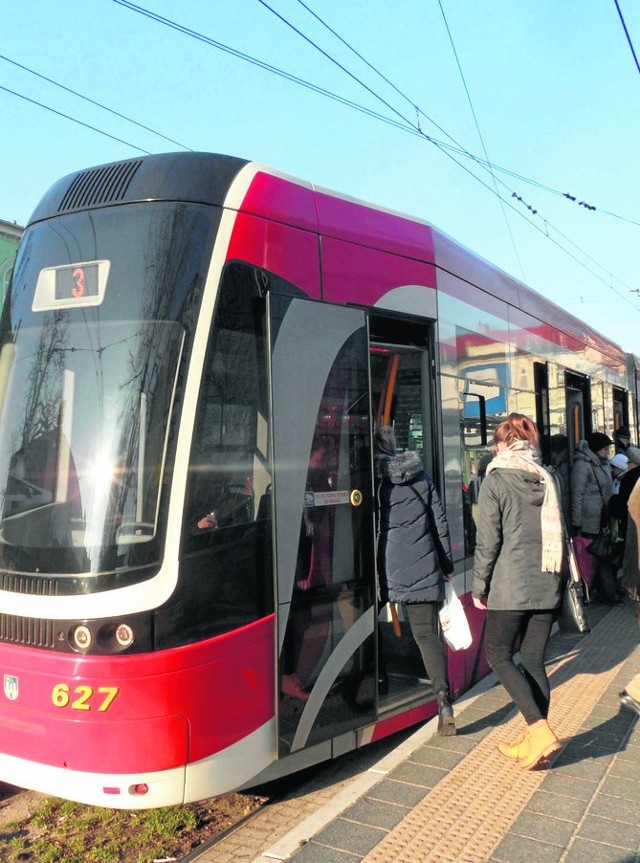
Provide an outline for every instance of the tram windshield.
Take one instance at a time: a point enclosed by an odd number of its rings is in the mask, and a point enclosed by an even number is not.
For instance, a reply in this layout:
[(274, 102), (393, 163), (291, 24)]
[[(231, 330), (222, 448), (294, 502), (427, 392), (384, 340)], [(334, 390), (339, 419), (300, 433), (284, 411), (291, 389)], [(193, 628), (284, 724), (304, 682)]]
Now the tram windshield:
[(151, 564), (160, 560), (166, 470), (172, 464), (171, 445), (178, 372), (197, 314), (197, 296), (204, 281), (214, 228), (211, 215), (203, 208), (165, 203), (152, 206), (132, 205), (64, 216), (32, 227), (26, 235), (15, 269), (13, 288), (5, 304), (0, 334), (0, 565), (4, 570), (59, 575), (112, 573)]

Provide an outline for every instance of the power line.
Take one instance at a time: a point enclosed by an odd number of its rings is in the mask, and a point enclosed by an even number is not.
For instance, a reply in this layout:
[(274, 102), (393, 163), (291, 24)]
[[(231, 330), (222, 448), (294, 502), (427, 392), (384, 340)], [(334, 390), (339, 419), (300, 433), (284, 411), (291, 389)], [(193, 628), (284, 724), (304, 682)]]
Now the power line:
[(1, 90), (17, 97), (86, 128), (96, 132), (115, 141), (126, 145), (133, 149), (150, 156), (150, 151), (141, 148), (129, 142), (103, 131), (92, 125), (79, 120), (76, 118), (48, 106), (40, 102), (3, 86), (0, 86)]
[[(492, 193), (496, 195), (503, 204), (510, 207), (519, 215), (524, 218), (530, 224), (543, 234), (577, 263), (589, 272), (597, 279), (607, 286), (611, 290), (631, 305), (633, 308), (638, 309), (638, 307), (631, 303), (628, 297), (613, 288), (610, 282), (602, 278), (583, 262), (565, 248), (556, 240), (549, 236), (548, 229), (550, 227), (560, 236), (564, 237), (569, 242), (585, 256), (595, 263), (599, 268), (611, 276), (607, 268), (606, 268), (593, 259), (589, 254), (567, 238), (557, 229), (544, 219), (545, 230), (543, 230), (512, 205), (510, 202), (504, 200), (496, 189), (492, 189), (479, 177), (463, 165), (446, 151), (448, 148), (443, 146), (434, 139), (424, 133), (396, 110), (396, 113), (403, 117), (411, 128), (412, 132), (419, 134), (427, 140), (434, 144), (460, 167), (468, 173)], [(461, 149), (462, 153), (468, 156), (479, 165), (486, 165), (493, 178), (495, 185), (496, 179), (492, 169), (492, 165), (487, 158), (485, 164), (476, 157), (471, 154), (464, 148), (458, 145)], [(263, 6), (273, 12), (276, 16), (297, 33), (301, 32), (281, 15), (273, 10), (271, 6), (263, 0), (258, 0)], [(320, 21), (344, 44), (360, 57), (362, 56), (357, 52), (341, 37), (337, 35), (335, 30), (328, 25), (314, 13), (312, 13), (316, 19)], [(523, 201), (521, 197), (514, 192), (505, 184), (501, 181), (498, 182), (511, 192), (512, 196), (524, 204), (534, 216), (537, 215), (537, 211)], [(327, 53), (307, 37), (303, 35), (304, 40), (312, 45), (326, 57)], [(624, 283), (621, 279), (616, 279), (629, 290), (633, 290), (629, 286)], [(386, 105), (386, 101), (374, 93), (375, 96)], [(332, 61), (341, 68), (343, 68), (341, 64), (329, 57)], [(365, 61), (369, 67), (377, 71), (366, 59)], [(412, 100), (402, 94), (409, 103), (413, 105)], [(309, 8), (305, 3), (301, 3), (309, 12)], [(355, 80), (359, 80), (349, 72), (348, 74)], [(362, 85), (371, 93), (371, 90), (367, 85)], [(455, 140), (449, 135), (445, 132), (451, 140)], [(114, 2), (122, 2), (122, 0), (114, 0)], [(382, 73), (378, 73), (386, 80)], [(416, 111), (420, 110), (416, 105)], [(429, 119), (431, 121), (426, 114), (422, 114)], [(565, 194), (564, 197), (570, 197)], [(540, 216), (541, 220), (544, 217)]]
[(512, 246), (523, 280), (526, 281), (524, 271), (513, 233), (509, 222), (502, 197), (499, 193), (497, 182), (488, 154), (475, 110), (458, 55), (441, 0), (437, 0), (439, 5), (454, 56), (467, 98), (474, 122), (480, 141), (491, 175), (496, 194), (500, 203), (501, 212), (511, 241)]
[[(411, 130), (416, 134), (422, 134), (431, 142), (441, 147), (450, 149), (460, 155), (466, 156), (492, 173), (496, 171), (505, 174), (549, 193), (566, 199), (573, 202), (577, 202), (577, 196), (566, 193), (489, 161), (488, 157), (483, 159), (471, 153), (432, 118), (427, 114), (406, 94), (399, 87), (374, 65), (347, 40), (345, 39), (308, 5), (302, 0), (296, 1), (327, 30), (362, 62), (388, 85), (415, 110), (418, 116), (418, 121), (416, 125), (411, 124)], [(453, 146), (426, 135), (420, 127), (419, 119), (421, 115), (452, 142)], [(636, 226), (640, 226), (640, 222), (617, 214), (598, 206), (599, 212)], [(401, 126), (402, 130), (409, 131), (405, 127)], [(588, 209), (597, 209), (589, 206)], [(577, 204), (583, 206), (584, 202)]]
[[(504, 200), (495, 189), (491, 189), (483, 180), (452, 156), (448, 151), (454, 148), (440, 142), (423, 132), (411, 121), (387, 103), (366, 85), (362, 84), (369, 92), (390, 108), (404, 123), (382, 115), (364, 106), (347, 99), (258, 59), (225, 45), (202, 34), (134, 4), (128, 0), (112, 0), (119, 5), (209, 45), (253, 64), (258, 67), (334, 100), (406, 132), (417, 135), (435, 145), (456, 164), (493, 194), (497, 195), (502, 201), (537, 230), (542, 233), (577, 263), (615, 292), (611, 284), (603, 279), (588, 266), (549, 235), (549, 226), (561, 236), (565, 236), (544, 220), (544, 230), (509, 202)], [(126, 145), (144, 153), (149, 152), (79, 120), (6, 88), (1, 89), (27, 101)], [(601, 269), (611, 275), (607, 269), (598, 263), (574, 243), (568, 241), (586, 257), (590, 258)], [(479, 165), (483, 163), (462, 148), (462, 153), (470, 157)], [(538, 212), (529, 207), (534, 216)], [(348, 74), (355, 80), (360, 80), (344, 70)], [(518, 200), (523, 201), (520, 197), (512, 193)], [(620, 294), (628, 303), (628, 298)], [(623, 284), (622, 280), (615, 279)], [(506, 184), (501, 183), (507, 189)]]
[(619, 5), (618, 0), (614, 0), (615, 5), (623, 27), (634, 61), (638, 72), (640, 72), (640, 65), (629, 33), (621, 10)]
[(161, 138), (186, 150), (190, 150), (191, 148), (133, 119), (122, 114), (117, 111), (54, 80), (6, 56), (0, 54), (1, 59), (75, 96), (100, 108)]
[[(307, 88), (354, 107), (362, 112), (416, 135), (434, 144), (457, 165), (493, 194), (500, 195), (467, 167), (454, 158), (448, 151), (448, 147), (443, 146), (430, 136), (424, 133), (398, 111), (392, 108), (395, 114), (405, 120), (405, 125), (390, 118), (378, 114), (363, 106), (350, 102), (289, 73), (221, 43), (205, 35), (135, 4), (129, 0), (113, 0), (115, 3), (204, 43), (251, 63), (256, 66)], [(564, 247), (561, 243), (549, 236), (549, 227), (556, 230), (551, 224), (544, 219), (544, 230), (508, 201), (503, 202), (537, 230), (597, 279), (620, 296), (627, 302), (632, 305), (627, 297), (613, 289), (609, 281), (605, 281), (586, 264)], [(304, 37), (306, 41), (326, 56), (326, 52), (319, 48), (312, 40)], [(571, 244), (585, 256), (591, 258), (588, 254), (574, 243)], [(298, 30), (283, 19), (279, 14), (274, 12), (281, 20), (297, 32)], [(600, 269), (610, 275), (610, 270), (595, 262)], [(273, 11), (263, 0), (259, 0), (268, 10)], [(376, 97), (386, 105), (386, 101), (373, 92)], [(509, 190), (514, 196), (521, 200), (513, 191)], [(342, 65), (330, 58), (337, 66)], [(534, 215), (538, 212), (529, 207)], [(354, 80), (359, 80), (349, 73)], [(364, 85), (371, 94), (371, 89)], [(626, 284), (617, 278), (622, 285)], [(629, 286), (625, 285), (626, 289), (631, 290)], [(506, 185), (500, 181), (504, 187), (508, 189)], [(557, 231), (558, 235), (562, 236), (561, 232)], [(472, 157), (477, 164), (478, 160)]]

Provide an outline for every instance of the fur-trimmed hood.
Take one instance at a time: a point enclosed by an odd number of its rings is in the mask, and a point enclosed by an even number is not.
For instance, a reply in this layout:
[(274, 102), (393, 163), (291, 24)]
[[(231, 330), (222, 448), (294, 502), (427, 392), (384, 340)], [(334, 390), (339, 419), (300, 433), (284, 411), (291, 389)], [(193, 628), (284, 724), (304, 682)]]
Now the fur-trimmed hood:
[(415, 451), (408, 451), (391, 456), (384, 454), (379, 454), (376, 458), (376, 474), (379, 479), (385, 479), (396, 485), (403, 485), (414, 481), (424, 470), (423, 464), (419, 454)]

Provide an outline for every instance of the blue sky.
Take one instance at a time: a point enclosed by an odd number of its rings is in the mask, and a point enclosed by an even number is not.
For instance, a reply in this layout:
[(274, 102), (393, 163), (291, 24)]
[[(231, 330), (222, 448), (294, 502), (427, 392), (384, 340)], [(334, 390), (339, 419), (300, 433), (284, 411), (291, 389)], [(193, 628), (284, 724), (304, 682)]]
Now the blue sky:
[[(4, 0), (0, 72), (0, 166), (0, 218), (25, 224), (41, 195), (56, 179), (77, 169), (149, 152), (189, 149), (227, 153), (259, 161), (337, 191), (428, 220), (466, 246), (582, 318), (625, 349), (640, 355), (639, 199), (640, 74), (619, 15), (621, 11), (636, 55), (640, 58), (640, 5), (628, 0), (556, 0), (238, 0), (138, 0), (139, 7), (382, 116), (387, 122), (320, 94), (158, 22), (116, 0)], [(174, 144), (32, 75), (34, 71), (174, 140)], [(492, 174), (465, 152), (501, 168)], [(59, 116), (65, 113), (113, 138)], [(345, 41), (340, 41), (309, 9)]]

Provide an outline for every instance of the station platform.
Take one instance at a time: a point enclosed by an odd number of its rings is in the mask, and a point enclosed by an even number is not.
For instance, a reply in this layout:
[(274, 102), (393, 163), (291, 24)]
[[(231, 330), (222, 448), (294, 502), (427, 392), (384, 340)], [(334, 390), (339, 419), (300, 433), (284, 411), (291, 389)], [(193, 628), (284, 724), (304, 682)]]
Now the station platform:
[(590, 605), (592, 632), (581, 638), (563, 636), (555, 630), (549, 646), (548, 664), (552, 688), (550, 723), (563, 742), (563, 749), (550, 767), (528, 771), (499, 755), (497, 742), (514, 740), (525, 726), (506, 693), (492, 674), (455, 703), (457, 735), (438, 738), (435, 719), (425, 724), (358, 773), (298, 794), (266, 810), (245, 829), (195, 859), (200, 863), (272, 863), (291, 860), (299, 863), (518, 863), (640, 863), (640, 727), (635, 712), (620, 706), (618, 694), (640, 669), (640, 646), (633, 602), (620, 607)]

